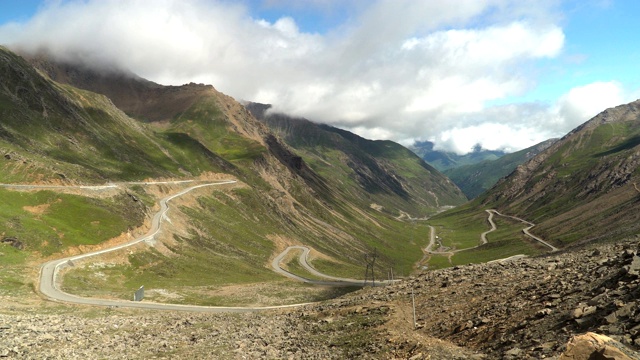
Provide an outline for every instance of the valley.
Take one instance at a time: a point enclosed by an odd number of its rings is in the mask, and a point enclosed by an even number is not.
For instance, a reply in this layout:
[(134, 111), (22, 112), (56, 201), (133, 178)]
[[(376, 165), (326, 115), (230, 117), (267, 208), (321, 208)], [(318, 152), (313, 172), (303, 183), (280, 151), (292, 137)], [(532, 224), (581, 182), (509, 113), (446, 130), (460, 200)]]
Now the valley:
[[(640, 349), (640, 240), (640, 141), (640, 101), (608, 109), (560, 139), (546, 142), (497, 164), (511, 169), (485, 191), (472, 185), (469, 200), (453, 181), (403, 146), (390, 140), (370, 140), (336, 127), (270, 111), (270, 105), (237, 101), (208, 85), (163, 86), (123, 71), (107, 71), (53, 59), (45, 54), (19, 55), (0, 47), (0, 241), (0, 358), (118, 358), (285, 358), (512, 359), (559, 358), (571, 337), (590, 331), (609, 336), (623, 348)], [(144, 285), (145, 299), (131, 302), (134, 292)], [(441, 166), (456, 159), (439, 156)], [(471, 177), (486, 176), (473, 167)], [(372, 273), (377, 286), (366, 283)], [(479, 150), (475, 155), (497, 157)]]

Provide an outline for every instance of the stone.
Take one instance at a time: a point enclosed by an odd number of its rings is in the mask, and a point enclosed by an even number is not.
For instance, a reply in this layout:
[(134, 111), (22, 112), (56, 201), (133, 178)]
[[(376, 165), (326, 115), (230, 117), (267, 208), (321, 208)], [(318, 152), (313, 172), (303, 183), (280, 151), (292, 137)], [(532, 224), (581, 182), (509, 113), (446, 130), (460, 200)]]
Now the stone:
[(523, 352), (522, 349), (515, 347), (505, 352), (505, 355), (509, 357), (517, 357), (521, 356)]
[(598, 307), (594, 306), (582, 306), (577, 308), (573, 311), (573, 316), (576, 320), (577, 319), (590, 315), (596, 312)]
[(609, 324), (614, 324), (618, 322), (618, 319), (615, 312), (610, 314), (605, 317), (605, 321)]
[(551, 314), (553, 311), (550, 309), (547, 308), (539, 310), (536, 313), (536, 317), (541, 318)]
[(640, 256), (635, 255), (637, 256), (634, 256), (629, 268), (628, 273), (628, 274), (633, 276), (638, 277), (640, 276)]
[(565, 351), (560, 356), (557, 360), (636, 360), (640, 359), (639, 355), (622, 344), (606, 336), (590, 332), (574, 336), (568, 343)]

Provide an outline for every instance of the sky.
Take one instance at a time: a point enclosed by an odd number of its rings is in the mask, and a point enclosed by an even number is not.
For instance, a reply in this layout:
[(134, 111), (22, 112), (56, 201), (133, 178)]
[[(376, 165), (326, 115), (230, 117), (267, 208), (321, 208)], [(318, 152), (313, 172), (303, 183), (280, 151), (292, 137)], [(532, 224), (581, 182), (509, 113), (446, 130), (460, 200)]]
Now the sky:
[(160, 84), (179, 85), (192, 82), (209, 84), (240, 101), (270, 103), (276, 111), (349, 130), (369, 139), (389, 139), (408, 146), (417, 141), (433, 141), (437, 149), (465, 154), (477, 145), (490, 150), (515, 151), (554, 137), (560, 137), (607, 108), (636, 100), (640, 95), (640, 42), (636, 41), (640, 30), (640, 0), (351, 0), (24, 0), (0, 2), (0, 44), (27, 52), (46, 50), (61, 60), (82, 62), (98, 67), (121, 67)]

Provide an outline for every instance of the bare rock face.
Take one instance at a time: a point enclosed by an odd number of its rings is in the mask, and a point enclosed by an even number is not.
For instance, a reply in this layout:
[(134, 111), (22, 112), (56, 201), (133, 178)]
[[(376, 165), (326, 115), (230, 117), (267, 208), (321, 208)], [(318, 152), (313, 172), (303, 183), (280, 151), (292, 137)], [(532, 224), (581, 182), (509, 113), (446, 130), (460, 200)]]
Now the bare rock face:
[(627, 348), (620, 343), (606, 336), (589, 332), (582, 335), (577, 335), (572, 338), (567, 345), (567, 349), (559, 358), (559, 360), (633, 360), (640, 359), (640, 355)]

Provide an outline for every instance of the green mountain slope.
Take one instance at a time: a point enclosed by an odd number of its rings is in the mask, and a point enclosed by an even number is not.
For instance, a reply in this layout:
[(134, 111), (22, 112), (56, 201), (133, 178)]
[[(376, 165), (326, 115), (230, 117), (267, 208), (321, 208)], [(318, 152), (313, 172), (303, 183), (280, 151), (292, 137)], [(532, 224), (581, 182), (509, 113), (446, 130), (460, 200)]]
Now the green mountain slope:
[(115, 107), (109, 99), (104, 96), (54, 82), (42, 76), (23, 59), (4, 49), (0, 49), (0, 73), (3, 82), (0, 91), (0, 151), (4, 157), (0, 182), (35, 181), (68, 181), (101, 182), (112, 180), (124, 180), (143, 179), (147, 177), (195, 176), (204, 171), (219, 171), (228, 167), (225, 161), (214, 154), (204, 152), (196, 146), (184, 146), (185, 139), (180, 139), (170, 134), (157, 134), (148, 127), (132, 119)]
[[(141, 283), (161, 284), (166, 290), (182, 293), (185, 302), (218, 303), (220, 289), (236, 284), (258, 288), (269, 282), (276, 304), (286, 300), (291, 283), (269, 270), (270, 259), (289, 245), (305, 244), (318, 251), (312, 264), (325, 273), (362, 278), (365, 254), (376, 249), (380, 255), (375, 265), (379, 275), (393, 268), (396, 274), (409, 274), (421, 256), (426, 239), (415, 235), (425, 230), (422, 223), (409, 224), (395, 218), (405, 212), (416, 218), (435, 211), (435, 206), (462, 202), (464, 198), (456, 187), (397, 144), (370, 142), (333, 129), (321, 131), (340, 140), (340, 146), (380, 155), (381, 160), (359, 154), (348, 163), (342, 162), (342, 149), (328, 150), (332, 157), (310, 157), (285, 143), (265, 125), (253, 117), (240, 103), (208, 86), (192, 84), (166, 87), (124, 73), (94, 70), (70, 64), (61, 65), (41, 57), (33, 61), (38, 70), (18, 56), (5, 49), (0, 50), (2, 83), (0, 91), (0, 182), (80, 184), (163, 178), (186, 179), (239, 179), (239, 184), (220, 188), (204, 188), (172, 202), (171, 223), (176, 228), (164, 234), (156, 246), (126, 255), (97, 278), (93, 269), (80, 267), (70, 273), (65, 287), (86, 291), (88, 295), (102, 296), (106, 293), (124, 298)], [(29, 255), (17, 258), (23, 262), (71, 251), (86, 251), (85, 246), (98, 246), (120, 233), (120, 242), (142, 225), (158, 197), (177, 191), (187, 185), (121, 185), (118, 189), (103, 193), (75, 191), (73, 196), (56, 192), (2, 190), (0, 210), (0, 237), (18, 238)], [(7, 285), (22, 283), (22, 292), (31, 287), (17, 275)], [(299, 295), (309, 291), (303, 285), (290, 290)], [(351, 169), (334, 170), (348, 166), (358, 169), (355, 177)], [(98, 234), (105, 222), (110, 226)], [(453, 195), (440, 191), (453, 189)]]
[(535, 229), (536, 233), (560, 245), (595, 240), (612, 240), (640, 232), (640, 192), (637, 185), (640, 181), (640, 101), (606, 110), (571, 132), (534, 158), (522, 165), (479, 199), (483, 206), (496, 207), (510, 214), (518, 215), (538, 224)]
[[(523, 229), (534, 223), (531, 233), (561, 250), (596, 241), (613, 241), (640, 234), (640, 100), (632, 103), (608, 109), (574, 130), (523, 164), (489, 190), (467, 204), (432, 217), (429, 222), (435, 229), (438, 238), (431, 255), (424, 263), (431, 268), (482, 262), (518, 255), (534, 255), (550, 252), (552, 247), (523, 234)], [(496, 229), (491, 232), (488, 209), (496, 209), (500, 212), (492, 214)], [(481, 241), (481, 233), (486, 233), (487, 244)]]
[(444, 176), (407, 149), (391, 141), (376, 141), (368, 140), (349, 132), (326, 125), (319, 125), (305, 119), (292, 118), (282, 114), (267, 114), (268, 105), (250, 103), (245, 105), (253, 114), (300, 154), (306, 163), (345, 196), (356, 196), (360, 206), (370, 206), (383, 209), (395, 216), (399, 215), (398, 210), (417, 216), (432, 213), (442, 206), (458, 205), (466, 201), (459, 189)]
[(495, 160), (485, 160), (475, 164), (456, 167), (445, 170), (444, 174), (450, 178), (465, 194), (469, 199), (473, 199), (493, 186), (499, 179), (508, 175), (519, 165), (523, 163), (539, 153), (551, 145), (556, 139), (552, 139), (516, 152), (507, 154)]

